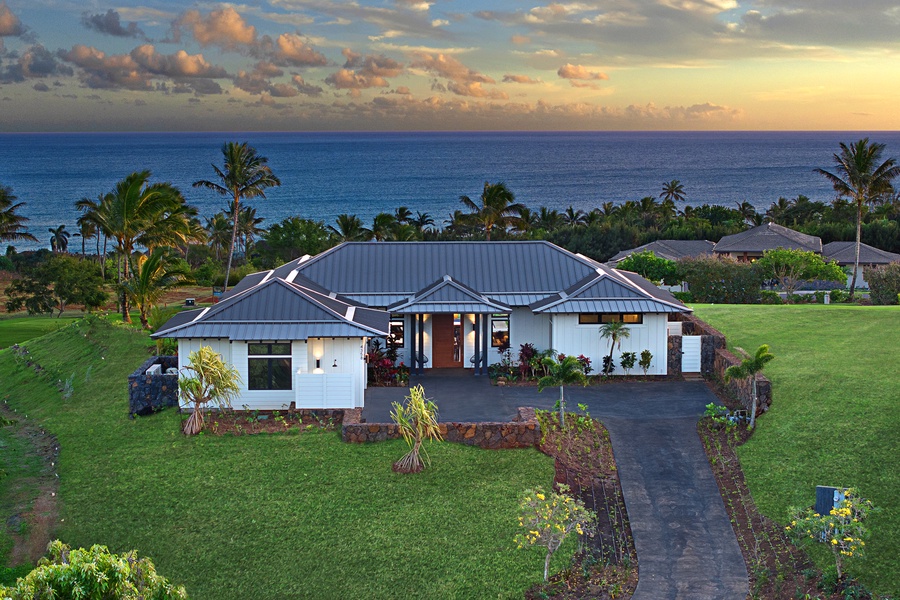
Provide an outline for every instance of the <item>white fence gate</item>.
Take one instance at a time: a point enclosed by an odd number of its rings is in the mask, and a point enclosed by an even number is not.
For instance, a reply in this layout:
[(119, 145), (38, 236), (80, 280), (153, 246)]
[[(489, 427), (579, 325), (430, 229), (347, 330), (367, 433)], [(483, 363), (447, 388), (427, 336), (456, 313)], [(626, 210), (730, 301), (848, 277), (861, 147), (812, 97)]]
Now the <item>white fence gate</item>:
[(701, 336), (682, 336), (682, 373), (701, 373)]
[(312, 409), (344, 409), (354, 407), (354, 387), (352, 374), (297, 374), (297, 380), (296, 407)]

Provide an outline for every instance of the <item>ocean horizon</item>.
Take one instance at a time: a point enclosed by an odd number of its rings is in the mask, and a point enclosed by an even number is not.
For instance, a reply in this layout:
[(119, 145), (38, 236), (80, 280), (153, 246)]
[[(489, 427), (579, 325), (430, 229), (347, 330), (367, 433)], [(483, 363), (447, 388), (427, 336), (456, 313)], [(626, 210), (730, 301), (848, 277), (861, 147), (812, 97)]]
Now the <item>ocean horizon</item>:
[(519, 201), (535, 210), (542, 206), (562, 211), (570, 206), (584, 210), (660, 194), (663, 183), (676, 178), (684, 184), (688, 205), (715, 204), (731, 206), (747, 200), (761, 212), (780, 197), (804, 196), (829, 203), (836, 196), (830, 184), (813, 169), (831, 167), (840, 142), (851, 142), (864, 137), (887, 145), (886, 156), (900, 156), (900, 131), (849, 132), (843, 131), (595, 132), (432, 132), (172, 132), (0, 133), (0, 185), (11, 187), (23, 206), (19, 213), (29, 218), (28, 229), (40, 242), (13, 244), (21, 251), (49, 246), (49, 228), (64, 224), (74, 233), (78, 214), (73, 202), (109, 192), (118, 181), (134, 171), (151, 170), (153, 182), (167, 181), (177, 186), (204, 219), (225, 208), (229, 200), (210, 191), (191, 187), (195, 180), (216, 178), (210, 164), (222, 165), (221, 146), (226, 141), (247, 141), (266, 158), (283, 185), (267, 191), (267, 198), (249, 200), (266, 227), (293, 215), (333, 224), (338, 213), (356, 214), (367, 224), (378, 212), (392, 212), (400, 206), (430, 214), (441, 225), (460, 205), (459, 196), (479, 197), (484, 181), (506, 183)]

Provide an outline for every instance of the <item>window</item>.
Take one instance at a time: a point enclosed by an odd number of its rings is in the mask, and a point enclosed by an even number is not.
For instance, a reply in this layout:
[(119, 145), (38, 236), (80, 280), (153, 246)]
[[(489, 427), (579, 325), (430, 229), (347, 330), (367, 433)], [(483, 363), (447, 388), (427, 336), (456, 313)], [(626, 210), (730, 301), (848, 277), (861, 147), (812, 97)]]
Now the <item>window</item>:
[(404, 340), (405, 324), (403, 315), (392, 315), (390, 322), (390, 330), (389, 343), (395, 347), (400, 348), (404, 346)]
[(292, 374), (291, 343), (250, 343), (248, 347), (248, 390), (292, 390)]
[(508, 315), (494, 315), (491, 320), (491, 346), (495, 348), (500, 348), (502, 352), (509, 347), (509, 319)]
[(644, 316), (640, 313), (583, 313), (579, 314), (578, 323), (584, 325), (603, 324), (617, 322), (623, 322), (627, 324), (642, 324)]

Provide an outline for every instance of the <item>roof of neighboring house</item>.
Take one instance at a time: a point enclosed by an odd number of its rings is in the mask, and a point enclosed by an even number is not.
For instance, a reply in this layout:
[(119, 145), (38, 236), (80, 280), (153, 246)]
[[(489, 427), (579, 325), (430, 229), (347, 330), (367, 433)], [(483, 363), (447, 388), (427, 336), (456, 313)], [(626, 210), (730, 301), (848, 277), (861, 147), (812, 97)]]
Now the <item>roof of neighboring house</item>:
[(639, 252), (652, 251), (658, 257), (673, 261), (686, 257), (695, 257), (704, 254), (712, 253), (715, 243), (707, 240), (657, 240), (632, 249), (624, 250), (611, 257), (607, 263), (611, 266), (615, 267), (617, 263), (631, 255)]
[(509, 313), (511, 307), (488, 297), (447, 275), (408, 298), (387, 307), (390, 312), (400, 314), (437, 313)]
[[(824, 245), (823, 250), (823, 254), (827, 260), (834, 260), (840, 265), (851, 265), (855, 264), (855, 242), (836, 241)], [(900, 254), (889, 252), (861, 243), (859, 260), (860, 264), (872, 265), (875, 264), (886, 264), (900, 260)]]
[(349, 304), (338, 299), (278, 278), (264, 278), (254, 286), (231, 295), (210, 308), (178, 314), (151, 337), (184, 338), (226, 338), (234, 340), (274, 340), (307, 339), (317, 337), (366, 337), (387, 335), (389, 328), (389, 314), (383, 311)]
[(738, 253), (742, 252), (759, 253), (776, 248), (793, 249), (822, 253), (822, 240), (818, 237), (805, 234), (774, 223), (767, 223), (733, 235), (725, 236), (714, 246), (714, 253)]

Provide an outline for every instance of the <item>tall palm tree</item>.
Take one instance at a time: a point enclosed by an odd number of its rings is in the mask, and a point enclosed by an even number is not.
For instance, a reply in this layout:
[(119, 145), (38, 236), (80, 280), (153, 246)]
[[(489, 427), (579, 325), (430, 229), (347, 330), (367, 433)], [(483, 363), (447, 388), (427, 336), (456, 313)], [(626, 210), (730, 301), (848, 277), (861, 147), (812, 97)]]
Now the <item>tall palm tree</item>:
[(12, 188), (0, 185), (0, 241), (38, 241), (36, 237), (26, 231), (24, 223), (30, 219), (21, 215), (16, 214), (16, 211), (24, 205), (24, 202), (14, 203), (18, 199), (12, 192)]
[(215, 254), (216, 260), (220, 260), (221, 256), (221, 251), (228, 247), (231, 237), (231, 223), (223, 211), (207, 218), (205, 227), (207, 234), (208, 243)]
[(49, 228), (48, 230), (51, 234), (50, 241), (52, 253), (66, 253), (68, 249), (69, 238), (71, 234), (65, 230), (66, 225), (62, 224), (56, 228)]
[(158, 247), (148, 254), (139, 254), (131, 264), (132, 273), (130, 278), (123, 282), (122, 286), (127, 294), (139, 307), (141, 325), (145, 330), (150, 328), (148, 318), (151, 309), (169, 288), (188, 282), (190, 277), (190, 272), (187, 266), (182, 262), (175, 262), (175, 256), (170, 248)]
[(435, 228), (435, 222), (433, 217), (429, 213), (425, 212), (417, 211), (415, 217), (408, 218), (408, 222), (414, 226), (422, 232)]
[(565, 221), (563, 216), (556, 210), (541, 206), (536, 217), (536, 226), (548, 232), (558, 229)]
[(470, 212), (471, 217), (483, 227), (486, 241), (490, 241), (493, 228), (500, 227), (505, 229), (508, 225), (513, 224), (525, 206), (515, 202), (514, 194), (501, 182), (493, 184), (486, 181), (478, 203), (464, 195), (460, 197), (460, 201)]
[(740, 203), (736, 203), (736, 209), (741, 215), (746, 225), (754, 226), (761, 224), (757, 222), (760, 217), (755, 208), (751, 203), (745, 201)]
[(409, 223), (412, 217), (412, 211), (408, 207), (404, 206), (400, 206), (395, 210), (394, 217), (397, 222), (401, 224)]
[(240, 212), (238, 219), (238, 236), (242, 243), (244, 256), (247, 256), (252, 245), (255, 237), (265, 232), (265, 230), (259, 226), (266, 219), (256, 216), (256, 208), (245, 206)]
[[(618, 346), (620, 349), (622, 340), (630, 338), (630, 330), (624, 322), (619, 321), (601, 324), (600, 331), (601, 339), (610, 339), (610, 349), (607, 361), (609, 366), (612, 367), (612, 357), (614, 349)], [(611, 374), (612, 370), (608, 373)]]
[(666, 200), (677, 201), (685, 201), (686, 198), (683, 184), (679, 180), (675, 179), (671, 181), (663, 183), (662, 192), (658, 197)]
[(389, 213), (381, 212), (376, 215), (373, 220), (373, 225), (371, 229), (372, 235), (376, 241), (383, 241), (391, 236), (392, 230), (397, 226), (398, 222), (395, 216)]
[(341, 242), (367, 241), (372, 239), (372, 232), (363, 226), (361, 220), (356, 215), (340, 214), (336, 220), (336, 226), (327, 226), (331, 233)]
[[(96, 230), (97, 250), (97, 255), (101, 270), (101, 277), (105, 278), (105, 272), (108, 236), (108, 231), (105, 227), (106, 221), (104, 215), (108, 214), (112, 194), (99, 194), (97, 200), (85, 198), (75, 202), (76, 208), (83, 213), (76, 222), (81, 226), (89, 222)], [(100, 241), (101, 235), (103, 238), (103, 249), (101, 254), (100, 247)]]
[(828, 179), (839, 196), (849, 198), (856, 203), (856, 237), (854, 269), (850, 289), (850, 301), (854, 299), (855, 287), (859, 270), (859, 260), (861, 240), (861, 230), (863, 207), (881, 197), (893, 193), (892, 181), (900, 175), (900, 169), (895, 158), (889, 158), (881, 163), (881, 158), (885, 148), (884, 144), (870, 143), (868, 138), (863, 138), (852, 144), (840, 143), (841, 153), (833, 155), (834, 165), (834, 172), (818, 168), (814, 170)]
[(539, 393), (546, 387), (559, 386), (559, 402), (560, 428), (565, 430), (565, 401), (564, 388), (568, 385), (579, 384), (586, 386), (588, 381), (582, 363), (574, 356), (568, 355), (558, 361), (551, 357), (546, 357), (541, 361), (547, 374), (539, 379), (538, 384)]
[(97, 238), (98, 244), (98, 249), (97, 253), (99, 256), (99, 238), (98, 229), (94, 223), (87, 219), (82, 214), (76, 221), (79, 231), (76, 235), (81, 237), (82, 249), (82, 258), (86, 258), (86, 241), (90, 239)]
[(205, 180), (200, 180), (193, 183), (193, 187), (204, 187), (225, 196), (231, 196), (233, 201), (233, 227), (225, 280), (225, 289), (228, 286), (235, 245), (238, 234), (238, 221), (241, 199), (259, 197), (266, 199), (265, 190), (270, 187), (280, 186), (281, 182), (267, 165), (268, 159), (260, 155), (247, 143), (228, 142), (223, 145), (222, 152), (224, 156), (224, 171), (213, 165), (212, 166), (221, 183)]
[(576, 227), (584, 225), (586, 220), (586, 214), (583, 210), (577, 209), (577, 211), (571, 204), (564, 212), (562, 217), (566, 225), (572, 227)]
[(758, 349), (754, 356), (751, 357), (747, 352), (740, 348), (735, 348), (745, 357), (740, 364), (727, 367), (724, 373), (726, 383), (733, 379), (749, 379), (751, 384), (751, 400), (752, 406), (750, 418), (749, 428), (753, 428), (755, 423), (758, 401), (757, 383), (756, 378), (757, 373), (761, 372), (765, 365), (775, 357), (769, 351), (769, 345), (762, 344)]

